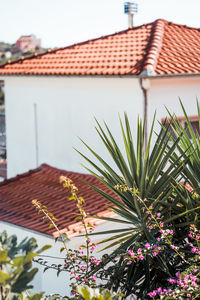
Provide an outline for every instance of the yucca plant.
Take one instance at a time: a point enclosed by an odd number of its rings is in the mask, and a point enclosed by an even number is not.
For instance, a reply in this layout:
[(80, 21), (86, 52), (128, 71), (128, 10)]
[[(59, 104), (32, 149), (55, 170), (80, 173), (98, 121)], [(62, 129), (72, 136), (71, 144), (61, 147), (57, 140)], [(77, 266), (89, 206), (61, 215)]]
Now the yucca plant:
[[(150, 207), (152, 215), (161, 215), (161, 220), (164, 226), (174, 226), (175, 221), (187, 214), (187, 211), (182, 211), (182, 207), (177, 206), (177, 202), (173, 198), (178, 196), (175, 194), (176, 182), (187, 161), (186, 153), (183, 150), (179, 156), (175, 152), (181, 137), (178, 137), (176, 141), (169, 147), (169, 143), (170, 136), (167, 129), (161, 128), (160, 133), (155, 137), (155, 141), (152, 146), (152, 138), (154, 130), (155, 115), (146, 148), (145, 145), (145, 123), (138, 119), (137, 138), (136, 147), (134, 144), (129, 122), (127, 115), (125, 113), (124, 118), (124, 124), (120, 121), (126, 156), (126, 158), (122, 156), (122, 152), (106, 123), (104, 123), (106, 130), (104, 130), (97, 120), (97, 132), (106, 149), (110, 154), (118, 170), (116, 171), (99, 155), (89, 146), (84, 142), (85, 145), (94, 156), (99, 161), (100, 165), (95, 164), (83, 154), (78, 151), (91, 165), (98, 173), (94, 172), (90, 168), (86, 167), (89, 171), (105, 185), (116, 194), (116, 197), (112, 197), (94, 186), (91, 187), (108, 200), (110, 204), (109, 206), (120, 218), (101, 218), (105, 220), (127, 225), (127, 228), (109, 230), (97, 234), (112, 234), (112, 236), (101, 242), (109, 242), (110, 244), (103, 249), (105, 249), (115, 246), (115, 248), (110, 256), (104, 261), (103, 266), (119, 254), (125, 253), (129, 249), (134, 249), (146, 243), (155, 244), (156, 242), (157, 229), (151, 231), (149, 228), (150, 221), (146, 209)], [(134, 264), (128, 265), (124, 261), (123, 256), (119, 257), (116, 267), (112, 269), (108, 286), (116, 291), (121, 285), (122, 291), (128, 295), (134, 293), (143, 299), (148, 290), (160, 285), (166, 283), (166, 276), (173, 275), (174, 270), (173, 266), (174, 262), (181, 263), (180, 257), (173, 253), (170, 248), (164, 254), (153, 257), (147, 255), (145, 259)], [(103, 268), (102, 263), (97, 269)]]
[[(182, 223), (176, 226), (183, 227), (192, 223), (195, 223), (199, 229), (200, 224), (200, 220), (199, 216), (200, 210), (200, 135), (198, 131), (193, 128), (185, 109), (180, 99), (180, 103), (185, 119), (185, 126), (184, 128), (181, 122), (176, 115), (172, 114), (168, 111), (170, 119), (169, 125), (170, 129), (173, 134), (169, 137), (174, 144), (178, 137), (179, 141), (177, 144), (177, 151), (173, 153), (172, 158), (172, 162), (176, 162), (179, 155), (181, 154), (187, 159), (187, 163), (180, 173), (178, 184), (176, 181), (176, 189), (178, 196), (178, 201), (181, 202), (182, 210), (190, 210), (190, 214), (184, 217), (184, 221), (180, 222)], [(200, 108), (198, 102), (197, 103), (198, 121), (200, 127)]]
[[(170, 137), (173, 143), (176, 139), (181, 134), (180, 140), (177, 146), (178, 151), (184, 155), (187, 151), (188, 162), (182, 173), (184, 181), (189, 183), (193, 190), (193, 191), (200, 195), (200, 135), (198, 131), (193, 128), (185, 109), (180, 99), (180, 104), (182, 108), (183, 114), (184, 114), (186, 127), (183, 127), (180, 121), (176, 115), (172, 114), (168, 111), (171, 120), (170, 123), (171, 129), (174, 133), (174, 135)], [(198, 101), (197, 104), (197, 112), (198, 116), (199, 128), (200, 130), (200, 109)], [(174, 155), (174, 160), (176, 160), (178, 156)]]

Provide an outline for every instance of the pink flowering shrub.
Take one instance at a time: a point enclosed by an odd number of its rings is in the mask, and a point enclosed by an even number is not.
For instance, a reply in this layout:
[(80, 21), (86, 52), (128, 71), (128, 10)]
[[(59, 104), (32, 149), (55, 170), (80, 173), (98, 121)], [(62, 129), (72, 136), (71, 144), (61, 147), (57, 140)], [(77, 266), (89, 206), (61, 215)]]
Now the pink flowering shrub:
[[(192, 127), (187, 124), (193, 141), (187, 140), (187, 133), (180, 127), (175, 141), (169, 132), (169, 126), (161, 126), (161, 130), (155, 137), (155, 143), (151, 144), (154, 131), (155, 117), (147, 140), (145, 134), (145, 123), (138, 119), (137, 136), (137, 141), (133, 138), (128, 118), (125, 113), (124, 119), (120, 121), (124, 149), (120, 148), (106, 123), (105, 131), (97, 121), (97, 131), (101, 140), (110, 154), (114, 164), (114, 168), (99, 155), (88, 145), (84, 143), (87, 148), (98, 161), (100, 165), (81, 154), (97, 173), (90, 171), (97, 178), (117, 196), (115, 197), (100, 190), (96, 186), (91, 187), (108, 200), (110, 209), (119, 216), (109, 220), (124, 226), (123, 228), (115, 226), (101, 234), (113, 234), (102, 242), (110, 243), (104, 249), (110, 249), (110, 254), (104, 255), (100, 261), (96, 261), (93, 251), (95, 245), (89, 241), (94, 233), (88, 231), (85, 221), (87, 215), (82, 209), (82, 199), (76, 196), (76, 188), (69, 179), (62, 178), (63, 185), (71, 189), (72, 198), (80, 209), (80, 216), (85, 230), (86, 244), (76, 253), (64, 247), (66, 254), (66, 265), (61, 267), (71, 272), (72, 281), (76, 284), (83, 282), (93, 287), (97, 286), (96, 278), (102, 278), (104, 286), (112, 291), (122, 291), (126, 296), (133, 295), (140, 299), (193, 299), (198, 299), (199, 295), (199, 236), (200, 222), (199, 218), (200, 208), (200, 152), (199, 148), (200, 138), (196, 143), (196, 134), (192, 132)], [(126, 157), (121, 154), (125, 151)], [(172, 127), (176, 130), (176, 124)], [(169, 140), (173, 140), (169, 145)]]

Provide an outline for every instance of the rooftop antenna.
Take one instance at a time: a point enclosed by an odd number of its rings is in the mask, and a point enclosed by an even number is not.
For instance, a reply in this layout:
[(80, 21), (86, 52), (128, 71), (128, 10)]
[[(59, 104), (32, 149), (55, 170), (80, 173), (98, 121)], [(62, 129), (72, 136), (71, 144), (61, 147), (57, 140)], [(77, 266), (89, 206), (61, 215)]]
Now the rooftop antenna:
[(134, 13), (135, 15), (138, 11), (138, 4), (136, 2), (130, 1), (129, 2), (125, 2), (124, 5), (124, 13), (128, 15), (128, 28), (133, 28), (133, 21)]

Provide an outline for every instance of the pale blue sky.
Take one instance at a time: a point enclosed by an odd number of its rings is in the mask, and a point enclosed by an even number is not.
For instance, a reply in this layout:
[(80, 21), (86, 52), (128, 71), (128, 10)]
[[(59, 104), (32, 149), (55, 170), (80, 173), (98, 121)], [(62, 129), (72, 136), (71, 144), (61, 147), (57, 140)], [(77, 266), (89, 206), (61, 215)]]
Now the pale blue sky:
[[(1, 17), (0, 18), (0, 41), (14, 43), (19, 36), (33, 33), (39, 38), (41, 38), (43, 47), (57, 47), (66, 46), (78, 42), (116, 32), (127, 28), (127, 17), (123, 12), (123, 0), (39, 0), (0, 0)], [(137, 0), (139, 7), (139, 12), (135, 17), (135, 26), (154, 21), (156, 19), (163, 18), (169, 21), (194, 27), (200, 27), (200, 0)]]

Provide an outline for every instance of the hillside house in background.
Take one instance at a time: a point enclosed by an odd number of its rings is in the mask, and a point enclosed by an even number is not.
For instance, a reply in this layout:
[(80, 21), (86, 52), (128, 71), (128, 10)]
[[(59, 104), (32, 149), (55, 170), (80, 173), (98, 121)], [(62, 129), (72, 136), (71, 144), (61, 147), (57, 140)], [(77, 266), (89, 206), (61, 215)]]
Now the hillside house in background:
[(59, 168), (73, 171), (82, 172), (84, 168), (80, 166), (81, 157), (72, 149), (72, 145), (86, 154), (84, 146), (79, 142), (77, 135), (97, 150), (106, 160), (110, 159), (105, 152), (93, 127), (95, 123), (94, 116), (100, 121), (106, 120), (118, 142), (122, 140), (119, 133), (118, 113), (127, 112), (132, 124), (136, 125), (138, 114), (147, 119), (146, 134), (149, 130), (156, 109), (159, 122), (167, 115), (165, 105), (180, 118), (183, 114), (179, 104), (178, 96), (180, 97), (191, 119), (196, 123), (196, 97), (200, 97), (200, 29), (176, 24), (160, 19), (154, 22), (70, 46), (48, 51), (41, 54), (37, 54), (0, 66), (0, 79), (4, 81), (5, 85), (6, 117), (8, 177), (11, 177), (35, 167), (44, 162)]
[(13, 53), (18, 52), (20, 52), (22, 54), (28, 52), (35, 51), (41, 48), (41, 43), (40, 39), (36, 38), (36, 36), (32, 34), (33, 35), (22, 36), (17, 40), (15, 45), (13, 49), (12, 50)]

